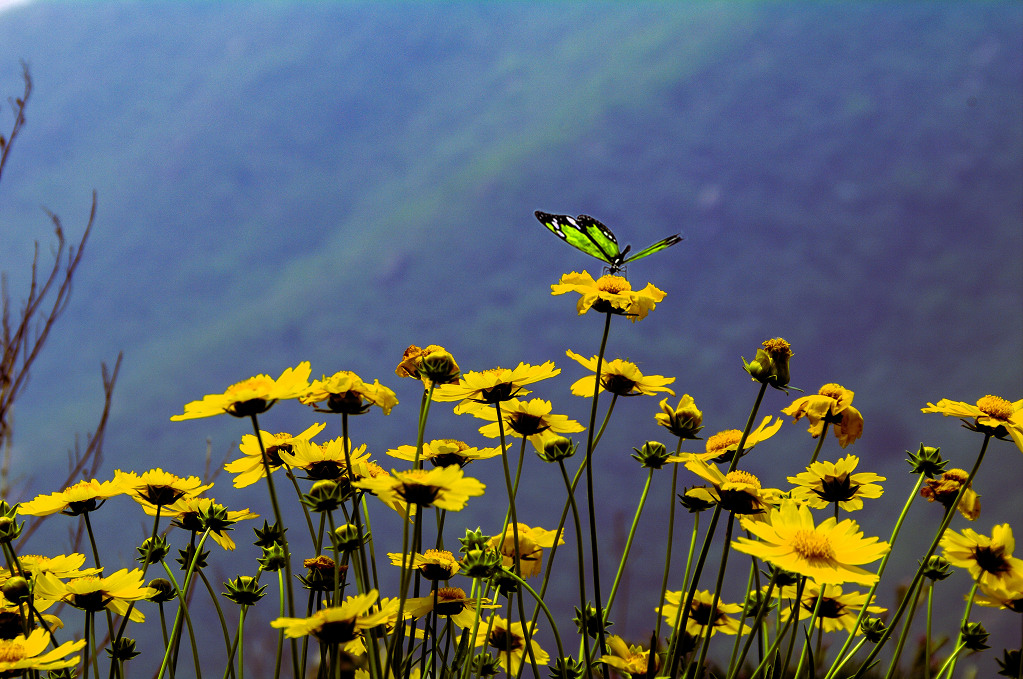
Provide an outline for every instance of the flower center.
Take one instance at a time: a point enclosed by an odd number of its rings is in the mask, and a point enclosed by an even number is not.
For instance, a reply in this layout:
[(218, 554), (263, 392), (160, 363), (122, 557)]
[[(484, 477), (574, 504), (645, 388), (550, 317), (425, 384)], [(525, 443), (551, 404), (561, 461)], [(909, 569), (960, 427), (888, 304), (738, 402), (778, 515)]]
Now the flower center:
[(637, 382), (630, 378), (618, 373), (605, 373), (601, 381), (604, 389), (613, 394), (621, 396), (628, 396), (636, 388)]
[(632, 290), (631, 285), (625, 278), (614, 275), (604, 275), (596, 281), (595, 285), (598, 290), (614, 294), (619, 294), (624, 291), (627, 292)]
[(724, 452), (730, 447), (738, 444), (741, 439), (741, 432), (738, 430), (727, 430), (713, 435), (706, 440), (706, 453), (711, 454), (718, 455)]
[(761, 484), (758, 478), (748, 472), (741, 470), (735, 470), (725, 475), (726, 482), (737, 484), (743, 484), (750, 485), (757, 489), (761, 489)]
[(788, 357), (792, 355), (791, 346), (787, 341), (781, 338), (775, 338), (773, 339), (767, 340), (762, 343), (764, 350), (774, 358), (779, 356)]
[(411, 470), (405, 473), (406, 479), (396, 491), (407, 503), (427, 506), (432, 504), (439, 494), (441, 490), (439, 487), (422, 483), (418, 480), (426, 477), (428, 472), (425, 470)]
[(542, 416), (535, 415), (522, 412), (513, 412), (507, 414), (507, 421), (510, 428), (516, 433), (524, 437), (529, 437), (541, 433), (549, 428)]
[(498, 628), (492, 631), (489, 638), (490, 645), (500, 651), (508, 651), (509, 649), (513, 652), (523, 647), (523, 639), (510, 633), (508, 629)]
[(795, 534), (792, 543), (793, 549), (802, 557), (811, 562), (818, 561), (823, 561), (833, 559), (834, 555), (833, 547), (827, 537), (823, 536), (812, 530), (800, 529)]
[(983, 412), (997, 419), (1004, 420), (1009, 420), (1013, 413), (1013, 404), (1004, 398), (992, 395), (986, 395), (977, 401), (977, 407)]
[(24, 646), (19, 643), (11, 641), (0, 641), (0, 662), (10, 663), (14, 663), (24, 659), (27, 655)]
[(842, 386), (835, 383), (829, 383), (822, 386), (819, 391), (819, 395), (825, 396), (833, 399), (837, 401), (843, 396), (846, 391)]
[(1002, 548), (997, 548), (989, 546), (978, 546), (974, 552), (974, 557), (978, 566), (985, 572), (998, 575), (1008, 572), (1011, 568), (1010, 562), (1006, 559)]

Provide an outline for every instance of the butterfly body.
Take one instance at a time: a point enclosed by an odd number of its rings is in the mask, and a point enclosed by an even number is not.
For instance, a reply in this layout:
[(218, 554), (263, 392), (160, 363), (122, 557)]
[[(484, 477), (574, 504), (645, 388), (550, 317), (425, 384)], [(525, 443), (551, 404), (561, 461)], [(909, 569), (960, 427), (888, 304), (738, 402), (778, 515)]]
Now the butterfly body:
[(580, 215), (574, 218), (568, 215), (557, 215), (536, 211), (535, 216), (545, 227), (568, 244), (606, 263), (610, 274), (615, 274), (624, 269), (626, 264), (658, 252), (683, 240), (680, 234), (676, 234), (665, 238), (630, 256), (631, 245), (621, 249), (613, 232), (601, 222), (587, 215)]

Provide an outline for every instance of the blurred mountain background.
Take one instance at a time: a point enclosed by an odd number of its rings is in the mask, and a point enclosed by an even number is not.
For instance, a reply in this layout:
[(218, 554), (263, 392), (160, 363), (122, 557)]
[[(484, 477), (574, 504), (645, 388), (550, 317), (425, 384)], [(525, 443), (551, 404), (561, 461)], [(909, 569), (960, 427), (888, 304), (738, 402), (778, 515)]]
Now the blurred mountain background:
[[(821, 456), (860, 455), (862, 469), (888, 475), (887, 494), (856, 518), (884, 533), (912, 483), (904, 458), (922, 442), (939, 446), (955, 467), (972, 465), (981, 437), (920, 408), (941, 398), (973, 402), (987, 393), (1023, 398), (1023, 10), (1019, 3), (484, 3), (30, 3), (0, 12), (0, 94), (20, 96), (22, 59), (36, 84), (23, 130), (0, 185), (0, 264), (14, 300), (23, 297), (34, 241), (46, 256), (52, 233), (42, 206), (60, 215), (71, 238), (81, 233), (96, 189), (99, 213), (69, 307), (38, 363), (14, 419), (15, 502), (58, 489), (70, 446), (94, 426), (102, 401), (100, 365), (125, 352), (105, 449), (106, 468), (200, 473), (208, 442), (215, 460), (233, 456), (246, 423), (226, 417), (171, 424), (183, 404), (248, 377), (312, 361), (314, 377), (346, 368), (392, 387), (403, 403), (387, 418), (375, 412), (355, 421), (353, 435), (388, 468), (387, 448), (413, 442), (420, 387), (392, 374), (406, 345), (442, 343), (466, 370), (554, 360), (565, 373), (533, 391), (584, 422), (589, 409), (567, 387), (585, 372), (563, 353), (596, 354), (602, 322), (594, 314), (576, 317), (573, 299), (548, 294), (561, 274), (600, 266), (546, 232), (532, 211), (592, 214), (637, 248), (679, 231), (686, 242), (628, 267), (634, 286), (651, 281), (669, 294), (647, 320), (613, 324), (608, 355), (634, 360), (645, 373), (667, 375), (705, 411), (706, 434), (743, 425), (756, 393), (741, 365), (767, 337), (783, 336), (793, 344), (792, 383), (812, 393), (829, 381), (851, 388), (867, 424), (863, 438), (844, 452), (830, 439)], [(628, 455), (646, 439), (666, 439), (653, 421), (658, 399), (643, 397), (621, 403), (597, 459), (601, 519), (611, 533), (626, 531), (646, 474)], [(985, 503), (977, 531), (1023, 516), (1020, 451), (996, 440), (975, 484)], [(615, 629), (642, 641), (649, 633), (655, 599), (639, 584), (659, 577), (663, 546), (653, 539), (634, 547), (626, 616)], [(799, 422), (747, 458), (766, 486), (782, 486), (808, 459), (814, 445)], [(561, 495), (550, 473), (529, 453), (523, 522), (550, 521), (542, 498)], [(298, 432), (320, 417), (296, 403), (281, 403), (262, 419), (265, 430)], [(477, 425), (436, 406), (426, 437), (457, 437), (482, 444)], [(499, 531), (500, 511), (480, 500), (453, 523)], [(260, 487), (238, 492), (222, 477), (217, 499), (266, 513)], [(641, 525), (653, 535), (667, 513), (668, 471)], [(149, 529), (140, 521), (116, 531), (125, 566)], [(925, 530), (901, 539), (898, 550), (908, 565), (925, 546)], [(501, 489), (500, 466), (477, 463), (470, 472)], [(761, 414), (777, 414), (793, 397), (771, 392)], [(912, 520), (936, 524), (940, 510), (921, 505)], [(49, 539), (62, 539), (68, 528), (55, 517)]]

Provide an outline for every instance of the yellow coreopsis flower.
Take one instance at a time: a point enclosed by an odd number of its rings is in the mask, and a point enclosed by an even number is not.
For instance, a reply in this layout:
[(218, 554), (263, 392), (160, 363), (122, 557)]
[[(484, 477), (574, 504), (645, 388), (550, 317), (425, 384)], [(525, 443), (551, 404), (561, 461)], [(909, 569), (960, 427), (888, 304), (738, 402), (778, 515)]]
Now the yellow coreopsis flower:
[(599, 660), (604, 663), (624, 674), (634, 677), (642, 677), (648, 674), (650, 652), (637, 645), (628, 645), (620, 636), (612, 635), (606, 639), (607, 651)]
[(399, 499), (409, 504), (420, 506), (433, 506), (452, 511), (459, 511), (465, 507), (470, 496), (483, 496), (485, 485), (475, 478), (465, 477), (461, 469), (455, 465), (447, 467), (436, 467), (430, 470), (418, 469), (404, 471), (392, 470), (392, 476), (381, 476), (363, 479), (354, 483), (355, 487), (367, 490), (383, 501), (389, 504)]
[[(472, 447), (462, 441), (451, 439), (438, 439), (423, 444), (423, 448), (419, 457), (420, 461), (429, 461), (435, 466), (448, 466), (455, 465), (462, 467), (476, 460), (493, 458), (502, 454), (502, 450), (500, 446), (485, 448)], [(410, 445), (403, 445), (390, 450), (385, 453), (396, 458), (412, 462), (416, 459), (416, 446)]]
[(1007, 577), (992, 581), (980, 586), (981, 594), (975, 599), (978, 604), (989, 607), (1002, 608), (1019, 613), (1023, 613), (1023, 569), (1012, 573)]
[[(501, 418), (506, 431), (531, 442), (538, 451), (542, 451), (545, 433), (559, 434), (579, 432), (585, 430), (582, 425), (564, 415), (552, 414), (552, 405), (550, 401), (536, 398), (528, 401), (512, 399), (500, 405)], [(500, 432), (496, 409), (483, 406), (464, 409), (479, 419), (487, 420), (493, 423), (479, 428), (480, 434), (489, 438), (499, 438)]]
[[(228, 510), (211, 498), (205, 497), (184, 497), (161, 508), (161, 516), (174, 519), (173, 524), (186, 530), (200, 533), (205, 530), (201, 517), (202, 513), (210, 514), (211, 510), (218, 509), (222, 512), (225, 520), (223, 526), (218, 526), (215, 520), (211, 526), (210, 537), (223, 548), (230, 551), (235, 549), (236, 545), (227, 532), (238, 521), (258, 518), (259, 516), (248, 509), (240, 510)], [(151, 504), (142, 502), (142, 506), (146, 514), (156, 516), (156, 507)]]
[[(811, 617), (815, 608), (819, 611), (815, 628), (827, 633), (838, 631), (851, 631), (855, 633), (862, 633), (854, 626), (862, 608), (867, 604), (867, 594), (859, 592), (844, 593), (840, 585), (825, 585), (823, 598), (818, 609), (817, 601), (821, 593), (821, 586), (809, 580), (803, 587), (802, 597), (798, 606), (798, 619), (803, 620)], [(774, 596), (780, 599), (794, 599), (797, 588), (793, 584), (775, 591)], [(867, 612), (875, 615), (887, 611), (883, 607), (868, 605)], [(781, 621), (787, 621), (791, 614), (791, 608), (785, 605), (781, 610)]]
[(357, 375), (350, 371), (340, 371), (329, 377), (324, 375), (322, 379), (314, 381), (299, 398), (301, 403), (314, 406), (319, 403), (326, 403), (326, 408), (315, 408), (318, 412), (341, 413), (351, 415), (366, 413), (373, 405), (380, 406), (386, 416), (398, 402), (395, 392), (374, 380), (373, 384), (366, 383)]
[[(281, 454), (291, 452), (295, 442), (300, 440), (309, 441), (326, 427), (326, 423), (319, 423), (311, 426), (296, 436), (286, 433), (273, 434), (261, 430), (259, 438), (252, 434), (243, 435), (239, 447), (244, 456), (223, 465), (225, 470), (236, 475), (233, 480), (233, 485), (238, 488), (246, 487), (265, 477), (267, 465), (272, 473), (284, 464)], [(267, 464), (264, 464), (264, 449)]]
[[(737, 450), (742, 437), (742, 432), (736, 428), (719, 432), (711, 436), (705, 441), (705, 453), (689, 453), (685, 452), (667, 457), (667, 462), (687, 462), (694, 458), (709, 462), (721, 463), (731, 462), (732, 458)], [(749, 433), (743, 447), (743, 457), (757, 444), (772, 437), (782, 426), (783, 420), (766, 415), (758, 427)]]
[(846, 511), (862, 510), (864, 498), (872, 499), (880, 497), (884, 490), (876, 482), (886, 478), (870, 472), (853, 473), (860, 459), (854, 455), (849, 455), (834, 463), (825, 461), (814, 462), (803, 472), (786, 480), (798, 486), (792, 490), (791, 497), (805, 502), (813, 509), (823, 509), (833, 502)]
[[(464, 629), (471, 629), (478, 613), (475, 598), (466, 596), (465, 591), (460, 588), (452, 587), (443, 587), (436, 590), (426, 597), (410, 598), (406, 601), (405, 609), (407, 614), (414, 618), (421, 618), (432, 610), (436, 615), (450, 618), (451, 622)], [(500, 604), (492, 604), (489, 599), (483, 598), (480, 608), (499, 608)]]
[(591, 308), (600, 313), (609, 313), (627, 316), (633, 322), (645, 318), (667, 294), (649, 282), (642, 290), (633, 291), (630, 282), (623, 277), (615, 275), (605, 275), (595, 281), (587, 271), (580, 273), (573, 272), (562, 276), (559, 283), (551, 286), (552, 296), (575, 292), (580, 295), (577, 305), (578, 314), (581, 315)]
[(966, 528), (960, 533), (950, 530), (942, 537), (940, 545), (944, 550), (944, 558), (954, 566), (967, 569), (973, 579), (982, 586), (989, 587), (1004, 584), (1023, 573), (1023, 560), (1012, 556), (1014, 548), (1014, 539), (1011, 527), (1006, 523), (994, 526), (990, 537), (979, 534), (971, 529)]
[(71, 516), (76, 516), (99, 508), (107, 499), (127, 492), (125, 486), (116, 480), (100, 482), (94, 479), (79, 481), (61, 491), (46, 495), (39, 495), (31, 501), (19, 505), (19, 513), (23, 515), (46, 516), (59, 512)]
[[(955, 468), (943, 472), (940, 477), (933, 479), (927, 479), (920, 492), (929, 502), (937, 502), (948, 508), (956, 501), (962, 487), (969, 477), (969, 473), (964, 469)], [(980, 496), (971, 487), (967, 487), (956, 508), (966, 520), (974, 521), (978, 518), (981, 510)]]
[[(518, 551), (521, 577), (528, 578), (539, 574), (542, 569), (542, 557), (544, 548), (550, 548), (554, 546), (556, 536), (558, 545), (564, 544), (564, 540), (555, 530), (547, 530), (537, 527), (532, 528), (525, 524), (517, 523), (518, 541)], [(487, 544), (502, 555), (502, 563), (505, 568), (513, 568), (516, 551), (515, 546), (515, 529), (509, 524), (505, 529), (503, 537), (499, 536), (492, 536)]]
[[(348, 464), (350, 460), (352, 471), (356, 472), (359, 465), (369, 462), (370, 458), (366, 444), (353, 448), (351, 441), (347, 441), (341, 436), (319, 444), (306, 440), (294, 441), (289, 451), (280, 451), (282, 461), (292, 467), (305, 471), (308, 479), (315, 480), (325, 480), (338, 481), (348, 477)], [(361, 478), (358, 473), (354, 473), (355, 478)], [(347, 458), (345, 452), (346, 446), (348, 450)]]
[(131, 607), (130, 620), (137, 622), (143, 622), (145, 618), (141, 611), (132, 606), (133, 602), (151, 598), (157, 591), (145, 585), (142, 571), (136, 568), (132, 570), (122, 569), (106, 577), (95, 575), (75, 578), (65, 583), (52, 574), (44, 573), (36, 580), (35, 590), (42, 598), (65, 601), (75, 607), (86, 611), (97, 612), (105, 608), (118, 615), (125, 615)]
[[(80, 553), (72, 553), (51, 557), (27, 554), (17, 556), (19, 570), (27, 577), (33, 577), (45, 573), (49, 573), (59, 578), (69, 578), (95, 575), (103, 570), (99, 568), (82, 568), (86, 559), (85, 555)], [(0, 567), (0, 584), (11, 576), (10, 572), (6, 569)]]
[[(735, 636), (742, 630), (744, 634), (749, 630), (748, 626), (741, 624), (738, 618), (732, 617), (744, 609), (741, 604), (727, 604), (719, 600), (716, 608), (712, 608), (714, 593), (708, 590), (698, 590), (695, 594), (690, 607), (690, 613), (686, 623), (686, 633), (697, 638), (706, 634), (707, 626), (711, 627), (711, 634), (722, 633)], [(664, 604), (656, 609), (670, 626), (674, 626), (679, 619), (679, 608), (687, 595), (685, 591), (666, 591)]]
[(229, 386), (223, 394), (211, 394), (204, 396), (202, 400), (191, 402), (185, 405), (183, 414), (170, 417), (171, 421), (178, 421), (212, 416), (226, 413), (238, 417), (247, 417), (263, 413), (279, 400), (297, 398), (306, 392), (309, 387), (308, 379), (311, 372), (310, 362), (306, 361), (293, 368), (287, 368), (276, 381), (264, 373)]
[(440, 402), (461, 401), (471, 401), (490, 404), (506, 401), (520, 394), (524, 395), (530, 393), (522, 388), (526, 385), (559, 375), (561, 370), (555, 368), (552, 360), (537, 366), (521, 363), (515, 369), (495, 368), (483, 371), (472, 371), (462, 374), (457, 384), (442, 384), (434, 392), (433, 399)]
[(984, 433), (989, 433), (995, 437), (1004, 440), (1010, 438), (1021, 451), (1023, 451), (1023, 399), (1013, 402), (994, 395), (987, 395), (978, 400), (975, 406), (964, 402), (957, 402), (942, 398), (937, 404), (928, 403), (922, 412), (927, 413), (936, 412), (944, 415), (962, 418), (966, 427), (972, 430)]
[(415, 345), (411, 345), (405, 350), (402, 360), (396, 368), (395, 374), (400, 377), (407, 377), (421, 380), (425, 388), (429, 388), (433, 384), (447, 384), (457, 382), (460, 373), (460, 369), (451, 354), (443, 347), (436, 345), (429, 345), (425, 348), (421, 348)]
[(346, 598), (341, 606), (324, 608), (306, 618), (296, 618), (282, 617), (271, 621), (271, 626), (276, 629), (283, 629), (285, 637), (292, 638), (312, 636), (324, 644), (340, 644), (342, 649), (350, 650), (353, 646), (357, 649), (363, 648), (361, 639), (362, 631), (386, 623), (391, 613), (388, 606), (375, 612), (371, 611), (378, 598), (378, 590), (371, 590), (370, 592)]
[(859, 411), (851, 405), (855, 393), (833, 382), (822, 386), (817, 394), (799, 398), (780, 412), (792, 416), (795, 422), (805, 416), (810, 424), (809, 431), (814, 439), (821, 435), (826, 422), (832, 424), (835, 435), (843, 449), (862, 435), (863, 425), (863, 418)]
[(194, 497), (212, 487), (213, 483), (205, 484), (196, 476), (180, 477), (156, 467), (139, 475), (132, 472), (124, 472), (120, 470), (115, 470), (115, 482), (122, 484), (125, 488), (125, 492), (142, 505), (149, 504), (163, 506), (170, 504), (184, 497)]
[[(619, 359), (601, 362), (600, 391), (606, 391), (619, 396), (651, 395), (661, 392), (674, 396), (674, 391), (665, 385), (674, 383), (675, 379), (656, 375), (644, 376), (636, 364)], [(595, 374), (580, 379), (571, 385), (571, 394), (591, 398), (594, 394), (595, 383), (597, 378)], [(590, 371), (596, 373), (598, 358), (596, 354), (588, 360), (568, 349), (565, 354)]]
[(48, 652), (44, 653), (50, 642), (50, 634), (42, 629), (35, 629), (26, 636), (21, 634), (12, 639), (0, 639), (0, 676), (15, 676), (23, 674), (26, 670), (41, 671), (57, 670), (72, 667), (78, 664), (80, 656), (66, 657), (72, 653), (78, 653), (86, 644), (85, 639), (66, 642)]
[(851, 520), (838, 521), (832, 517), (815, 526), (810, 510), (807, 506), (792, 500), (783, 500), (779, 507), (768, 512), (765, 521), (744, 523), (744, 528), (755, 535), (759, 540), (741, 537), (731, 544), (736, 550), (754, 556), (782, 569), (810, 577), (819, 584), (841, 584), (847, 582), (870, 585), (877, 581), (879, 576), (859, 567), (882, 558), (890, 549), (889, 543), (873, 538), (864, 538), (857, 523)]
[(462, 568), (452, 552), (445, 550), (429, 549), (422, 553), (414, 553), (411, 562), (401, 553), (387, 553), (392, 565), (418, 569), (423, 577), (431, 581), (448, 580)]
[(526, 651), (526, 637), (522, 622), (511, 623), (495, 614), (491, 625), (488, 620), (480, 622), (476, 638), (473, 643), (474, 647), (487, 646), (498, 656), (498, 664), (511, 675), (516, 677), (523, 662), (534, 660), (537, 665), (546, 665), (550, 659), (548, 653), (542, 649), (532, 636), (535, 626), (529, 622), (531, 655)]
[(736, 470), (723, 474), (720, 470), (695, 457), (685, 461), (686, 468), (712, 484), (712, 488), (705, 489), (695, 488), (690, 491), (689, 495), (720, 505), (724, 510), (743, 516), (754, 516), (761, 515), (769, 509), (778, 496), (778, 491), (771, 489), (763, 489), (759, 480), (755, 475), (743, 470)]

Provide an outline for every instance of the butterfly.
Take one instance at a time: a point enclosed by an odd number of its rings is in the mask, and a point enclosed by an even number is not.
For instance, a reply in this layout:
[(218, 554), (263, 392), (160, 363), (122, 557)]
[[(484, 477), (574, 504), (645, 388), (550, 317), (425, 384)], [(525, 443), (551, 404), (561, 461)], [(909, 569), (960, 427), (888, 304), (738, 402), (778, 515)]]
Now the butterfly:
[(574, 218), (568, 215), (557, 215), (536, 211), (535, 216), (546, 228), (570, 245), (606, 263), (609, 273), (615, 274), (623, 270), (628, 263), (643, 258), (667, 248), (684, 240), (680, 234), (671, 235), (628, 257), (631, 245), (620, 250), (617, 239), (611, 230), (601, 222), (587, 215), (580, 215)]

